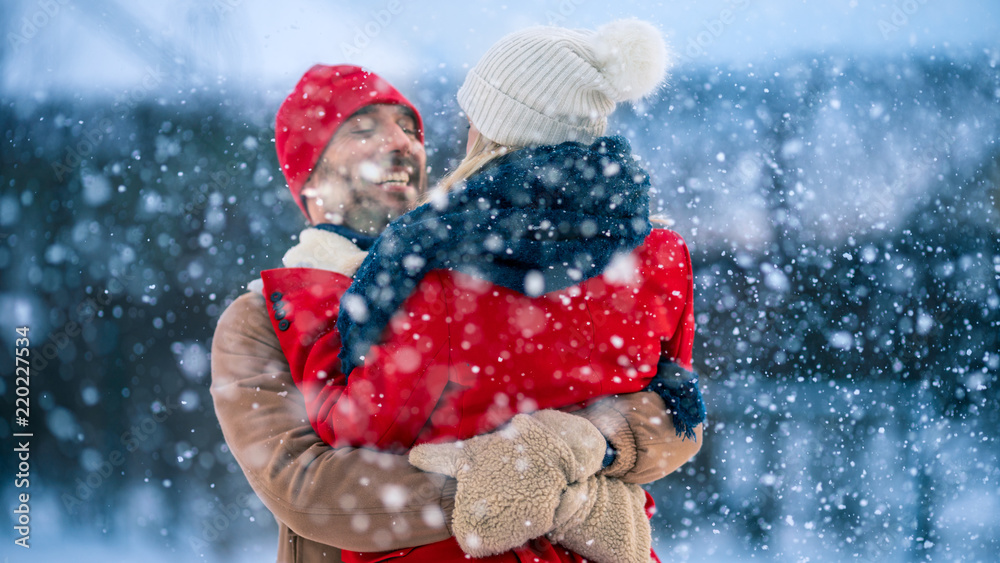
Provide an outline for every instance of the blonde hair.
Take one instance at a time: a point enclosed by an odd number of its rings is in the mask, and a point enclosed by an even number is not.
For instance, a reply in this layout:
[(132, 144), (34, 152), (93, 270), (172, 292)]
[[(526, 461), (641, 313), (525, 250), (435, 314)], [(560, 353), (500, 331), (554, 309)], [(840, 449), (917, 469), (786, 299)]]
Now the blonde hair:
[(522, 148), (500, 144), (487, 138), (481, 133), (475, 141), (471, 150), (467, 153), (466, 157), (433, 188), (425, 193), (422, 203), (429, 201), (437, 194), (445, 194), (452, 190), (456, 185), (462, 183), (493, 160)]

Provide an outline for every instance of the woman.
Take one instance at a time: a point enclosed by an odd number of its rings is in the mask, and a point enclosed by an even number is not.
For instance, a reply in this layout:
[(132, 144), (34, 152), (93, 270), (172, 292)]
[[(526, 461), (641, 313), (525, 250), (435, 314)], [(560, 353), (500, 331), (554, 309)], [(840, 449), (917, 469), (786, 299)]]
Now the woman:
[[(393, 222), (375, 244), (354, 276), (325, 283), (327, 317), (278, 327), (287, 307), (314, 306), (318, 283), (291, 285), (287, 269), (264, 272), (265, 294), (280, 296), (269, 305), (296, 382), (306, 394), (312, 424), (327, 443), (410, 450), (413, 465), (458, 478), (452, 540), (390, 555), (414, 560), (463, 561), (466, 553), (495, 560), (581, 561), (649, 561), (650, 530), (643, 510), (649, 499), (638, 487), (596, 474), (608, 464), (599, 430), (563, 412), (580, 408), (603, 396), (643, 390), (658, 376), (678, 433), (693, 437), (705, 413), (694, 381), (667, 378), (671, 363), (690, 370), (693, 332), (691, 264), (685, 244), (675, 233), (649, 227), (647, 175), (635, 163), (623, 137), (600, 137), (617, 102), (644, 97), (662, 81), (667, 65), (666, 47), (653, 26), (625, 20), (592, 32), (540, 27), (511, 35), (494, 45), (469, 74), (457, 97), (470, 122), (468, 157), (442, 183), (434, 200)], [(355, 560), (384, 560), (388, 554), (354, 554)], [(509, 422), (500, 433), (480, 436)]]

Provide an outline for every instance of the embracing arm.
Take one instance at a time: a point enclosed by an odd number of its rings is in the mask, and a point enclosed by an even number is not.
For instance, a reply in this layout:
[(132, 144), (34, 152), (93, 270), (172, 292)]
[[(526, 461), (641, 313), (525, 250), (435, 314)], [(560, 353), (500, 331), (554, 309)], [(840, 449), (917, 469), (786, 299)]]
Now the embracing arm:
[(248, 294), (239, 297), (221, 316), (212, 345), (212, 392), (215, 408), (225, 439), (256, 493), (276, 518), (302, 537), (331, 546), (356, 551), (384, 551), (441, 541), (451, 535), (449, 529), (456, 482), (441, 475), (421, 472), (408, 463), (407, 457), (347, 447), (330, 448), (316, 435), (307, 418), (303, 397), (294, 384), (267, 313), (262, 295)]
[(449, 380), (447, 362), (435, 361), (440, 354), (447, 354), (447, 327), (439, 282), (422, 284), (407, 301), (407, 307), (422, 314), (396, 315), (390, 324), (388, 338), (368, 351), (365, 363), (346, 376), (340, 371), (341, 336), (336, 327), (342, 298), (352, 279), (339, 272), (312, 268), (284, 268), (262, 272), (264, 292), (267, 296), (265, 321), (270, 328), (277, 351), (287, 362), (286, 370), (304, 398), (305, 409), (317, 437), (330, 446), (373, 447), (383, 451), (406, 450), (425, 426)]
[[(645, 484), (657, 480), (674, 471), (694, 456), (700, 449), (703, 425), (692, 421), (694, 439), (679, 437), (670, 409), (656, 392), (645, 391), (631, 394), (610, 397), (592, 404), (578, 413), (591, 419), (617, 451), (615, 461), (601, 473), (606, 476), (618, 478), (627, 483)], [(655, 319), (672, 319), (669, 323), (655, 323), (651, 329), (661, 333), (661, 357), (671, 361), (687, 371), (691, 369), (692, 352), (695, 333), (693, 271), (689, 252), (682, 238), (671, 231), (656, 229), (649, 236), (640, 254), (643, 281), (656, 298), (650, 303)]]
[(695, 428), (696, 440), (684, 439), (677, 434), (662, 398), (652, 392), (639, 392), (609, 397), (596, 402), (581, 410), (573, 413), (587, 418), (600, 430), (617, 453), (613, 463), (601, 471), (602, 475), (617, 478), (627, 483), (646, 484), (657, 480), (674, 471), (689, 460), (699, 451), (702, 438), (702, 424)]

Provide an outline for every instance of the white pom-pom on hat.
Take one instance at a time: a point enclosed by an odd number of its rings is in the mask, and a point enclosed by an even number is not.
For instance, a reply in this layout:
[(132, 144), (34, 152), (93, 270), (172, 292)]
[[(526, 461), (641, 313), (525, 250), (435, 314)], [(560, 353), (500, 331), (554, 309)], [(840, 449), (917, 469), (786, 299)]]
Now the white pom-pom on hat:
[(605, 24), (596, 30), (594, 44), (594, 54), (600, 65), (602, 73), (616, 92), (615, 102), (636, 101), (653, 93), (664, 82), (668, 70), (674, 62), (667, 46), (660, 32), (652, 24), (636, 19), (626, 19)]

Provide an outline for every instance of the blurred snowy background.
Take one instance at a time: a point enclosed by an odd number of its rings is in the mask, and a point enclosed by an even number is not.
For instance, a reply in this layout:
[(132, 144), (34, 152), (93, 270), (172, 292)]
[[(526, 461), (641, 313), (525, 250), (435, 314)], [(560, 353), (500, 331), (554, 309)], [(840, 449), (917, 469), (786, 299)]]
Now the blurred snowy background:
[[(665, 561), (994, 561), (1000, 558), (1000, 449), (997, 375), (1000, 365), (1000, 3), (990, 0), (606, 2), (592, 0), (389, 2), (7, 0), (0, 9), (0, 163), (0, 404), (3, 548), (10, 560), (264, 561), (273, 560), (277, 529), (257, 499), (237, 505), (249, 488), (221, 438), (208, 393), (210, 340), (218, 315), (259, 270), (275, 266), (303, 224), (275, 164), (273, 113), (301, 74), (314, 62), (366, 64), (390, 79), (424, 111), (433, 179), (463, 151), (465, 129), (453, 97), (466, 69), (500, 36), (534, 23), (592, 27), (618, 17), (637, 16), (660, 25), (681, 57), (670, 85), (646, 105), (618, 110), (611, 127), (627, 135), (651, 172), (660, 206), (693, 248), (700, 336), (695, 350), (712, 416), (702, 452), (690, 466), (650, 488), (663, 510), (654, 521), (657, 551)], [(14, 546), (14, 326), (32, 327), (31, 551)]]

